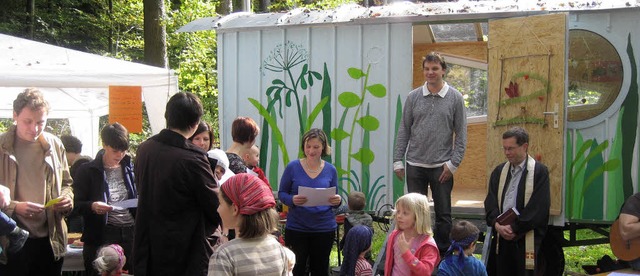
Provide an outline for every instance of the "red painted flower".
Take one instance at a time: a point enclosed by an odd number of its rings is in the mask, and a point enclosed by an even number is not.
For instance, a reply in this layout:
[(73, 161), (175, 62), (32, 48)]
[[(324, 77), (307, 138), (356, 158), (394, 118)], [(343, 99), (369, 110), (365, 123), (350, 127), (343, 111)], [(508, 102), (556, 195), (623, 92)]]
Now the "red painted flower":
[(540, 96), (538, 97), (539, 101), (543, 102), (544, 100), (544, 96)]
[(528, 75), (524, 75), (524, 79), (527, 80), (529, 79), (529, 75), (527, 74)]
[(518, 85), (518, 84), (519, 83), (510, 81), (509, 86), (506, 88), (505, 89), (506, 94), (510, 97), (508, 98), (514, 98), (519, 96)]
[(536, 154), (535, 157), (536, 161), (541, 162), (542, 158), (542, 155), (540, 154)]

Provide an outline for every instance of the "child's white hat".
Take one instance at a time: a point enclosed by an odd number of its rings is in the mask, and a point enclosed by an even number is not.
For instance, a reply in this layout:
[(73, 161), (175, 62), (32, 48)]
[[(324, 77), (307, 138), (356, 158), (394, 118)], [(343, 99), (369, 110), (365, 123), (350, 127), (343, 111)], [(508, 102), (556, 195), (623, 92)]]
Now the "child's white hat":
[(229, 178), (234, 175), (235, 175), (229, 168), (229, 163), (230, 163), (226, 153), (220, 149), (213, 149), (208, 152), (207, 153), (208, 157), (212, 159), (217, 160), (217, 165), (222, 167), (225, 171), (224, 175), (223, 175), (218, 183), (222, 184)]

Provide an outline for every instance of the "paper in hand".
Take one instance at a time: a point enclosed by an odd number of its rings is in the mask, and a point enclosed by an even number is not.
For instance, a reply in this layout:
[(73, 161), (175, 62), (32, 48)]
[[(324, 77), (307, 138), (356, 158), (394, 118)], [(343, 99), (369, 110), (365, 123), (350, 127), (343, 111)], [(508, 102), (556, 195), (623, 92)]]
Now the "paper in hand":
[(47, 202), (44, 206), (44, 208), (47, 208), (52, 206), (61, 201), (63, 199), (60, 197), (53, 199)]
[(303, 187), (299, 187), (298, 192), (299, 195), (307, 196), (307, 201), (301, 206), (328, 206), (332, 204), (328, 200), (336, 194), (336, 187), (324, 188), (317, 188)]
[(136, 208), (138, 203), (138, 199), (136, 198), (132, 199), (130, 199), (122, 201), (116, 202), (110, 205), (116, 210), (119, 210), (131, 208)]

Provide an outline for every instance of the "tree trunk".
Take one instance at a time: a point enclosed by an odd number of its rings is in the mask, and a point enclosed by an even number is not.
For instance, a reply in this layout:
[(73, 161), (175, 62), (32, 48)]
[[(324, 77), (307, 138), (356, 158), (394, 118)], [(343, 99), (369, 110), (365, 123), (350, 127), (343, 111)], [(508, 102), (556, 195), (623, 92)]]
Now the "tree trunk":
[(108, 51), (115, 56), (115, 50), (113, 46), (114, 26), (113, 5), (113, 0), (108, 0), (108, 10), (110, 22), (109, 23)]
[(34, 35), (35, 21), (35, 0), (27, 0), (26, 3), (26, 11), (27, 15), (26, 22), (26, 32), (29, 36), (29, 38), (33, 39)]
[(232, 9), (232, 1), (230, 0), (221, 0), (220, 3), (220, 4), (217, 9), (217, 13), (221, 15), (227, 15), (231, 13)]
[(258, 3), (260, 3), (259, 10), (261, 12), (268, 12), (268, 8), (271, 4), (271, 0), (262, 0)]
[(243, 11), (243, 0), (232, 0), (232, 11), (235, 12), (239, 12)]
[(145, 63), (151, 65), (166, 68), (167, 66), (166, 32), (163, 20), (165, 11), (163, 0), (143, 0), (144, 10), (144, 55)]

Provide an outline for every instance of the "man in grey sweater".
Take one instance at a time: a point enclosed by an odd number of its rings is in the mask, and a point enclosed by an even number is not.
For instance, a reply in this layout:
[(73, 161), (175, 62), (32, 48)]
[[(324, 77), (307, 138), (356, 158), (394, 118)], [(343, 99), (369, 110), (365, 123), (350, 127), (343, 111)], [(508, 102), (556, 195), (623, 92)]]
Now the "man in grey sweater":
[(446, 83), (443, 79), (446, 72), (446, 63), (439, 53), (432, 52), (423, 59), (423, 74), (426, 80), (424, 85), (410, 92), (405, 103), (394, 152), (394, 173), (402, 180), (405, 175), (405, 167), (402, 160), (406, 157), (406, 179), (408, 192), (428, 193), (427, 189), (431, 187), (436, 218), (435, 223), (435, 233), (434, 237), (438, 245), (441, 255), (445, 253), (450, 245), (449, 234), (451, 227), (451, 193), (453, 185), (453, 175), (463, 159), (467, 141), (466, 115), (463, 97), (461, 93)]

